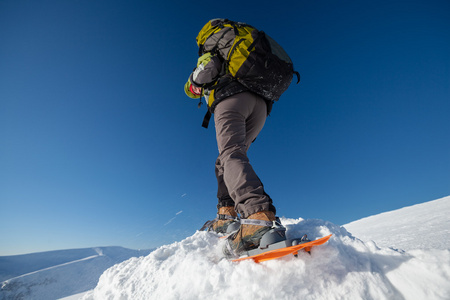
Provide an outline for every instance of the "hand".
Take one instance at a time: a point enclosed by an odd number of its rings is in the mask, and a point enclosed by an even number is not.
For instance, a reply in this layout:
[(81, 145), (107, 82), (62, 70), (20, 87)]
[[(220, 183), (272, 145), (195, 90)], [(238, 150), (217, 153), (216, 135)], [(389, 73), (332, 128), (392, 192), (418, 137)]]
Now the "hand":
[(196, 87), (192, 85), (190, 86), (190, 90), (193, 94), (197, 95), (201, 95), (202, 89), (198, 87)]

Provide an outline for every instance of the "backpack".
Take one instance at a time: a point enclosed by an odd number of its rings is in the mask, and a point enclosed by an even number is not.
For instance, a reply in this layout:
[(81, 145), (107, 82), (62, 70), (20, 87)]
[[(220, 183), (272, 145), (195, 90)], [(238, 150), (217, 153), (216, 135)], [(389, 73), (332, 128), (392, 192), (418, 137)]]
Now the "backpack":
[[(251, 91), (263, 97), (265, 100), (273, 102), (278, 100), (283, 92), (288, 88), (293, 78), (293, 74), (297, 75), (297, 83), (301, 82), (299, 72), (294, 71), (292, 62), (290, 58), (281, 46), (266, 34), (247, 24), (238, 22), (234, 22), (226, 19), (213, 19), (206, 24), (199, 33), (196, 40), (199, 47), (199, 56), (209, 52), (217, 54), (224, 59), (224, 66), (221, 75), (229, 74), (240, 83)], [(209, 88), (214, 89), (220, 88), (220, 84)]]

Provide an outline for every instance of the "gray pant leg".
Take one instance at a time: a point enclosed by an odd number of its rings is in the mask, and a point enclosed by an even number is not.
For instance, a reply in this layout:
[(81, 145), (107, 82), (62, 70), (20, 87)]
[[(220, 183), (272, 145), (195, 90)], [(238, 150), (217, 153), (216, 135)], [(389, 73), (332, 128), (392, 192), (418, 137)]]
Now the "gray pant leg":
[(215, 109), (214, 116), (219, 154), (216, 164), (216, 175), (220, 184), (219, 178), (223, 178), (223, 182), (228, 190), (229, 194), (234, 201), (236, 210), (241, 216), (245, 218), (254, 213), (261, 211), (274, 210), (271, 199), (264, 191), (263, 185), (250, 164), (247, 154), (248, 149), (263, 127), (267, 114), (267, 107), (265, 101), (260, 97), (252, 93), (247, 92), (234, 95), (220, 102)]
[(224, 181), (223, 174), (223, 169), (220, 164), (220, 160), (218, 158), (216, 161), (215, 172), (215, 174), (217, 179), (218, 189), (217, 193), (218, 203), (217, 208), (233, 206), (234, 208), (235, 204), (234, 201), (229, 194), (229, 192)]

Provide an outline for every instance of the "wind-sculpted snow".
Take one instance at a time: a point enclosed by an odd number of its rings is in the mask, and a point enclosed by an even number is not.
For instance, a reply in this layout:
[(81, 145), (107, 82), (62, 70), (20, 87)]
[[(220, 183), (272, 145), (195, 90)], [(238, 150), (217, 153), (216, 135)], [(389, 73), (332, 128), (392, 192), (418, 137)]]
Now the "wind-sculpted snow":
[(386, 248), (380, 248), (373, 242), (365, 243), (354, 237), (343, 228), (322, 220), (282, 219), (288, 230), (288, 236), (295, 237), (308, 233), (309, 239), (314, 239), (330, 234), (334, 235), (327, 244), (313, 248), (311, 254), (302, 251), (297, 259), (293, 256), (257, 264), (250, 261), (235, 263), (223, 259), (221, 251), (223, 242), (215, 233), (197, 232), (183, 241), (161, 247), (145, 257), (134, 258), (110, 268), (102, 275), (96, 288), (84, 296), (84, 300), (105, 299), (306, 299), (450, 299), (450, 250), (416, 250), (408, 252)]

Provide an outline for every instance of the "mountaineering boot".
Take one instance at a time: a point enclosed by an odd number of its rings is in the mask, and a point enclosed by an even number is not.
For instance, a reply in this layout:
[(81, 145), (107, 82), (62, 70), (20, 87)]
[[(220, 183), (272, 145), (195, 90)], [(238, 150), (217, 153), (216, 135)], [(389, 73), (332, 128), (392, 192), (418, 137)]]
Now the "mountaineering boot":
[(261, 211), (263, 212), (258, 212), (251, 215), (246, 219), (241, 219), (241, 225), (236, 233), (229, 236), (223, 249), (224, 254), (228, 258), (238, 258), (242, 252), (248, 251), (256, 248), (260, 245), (260, 241), (263, 235), (272, 229), (274, 221), (276, 220), (275, 214), (270, 211)]
[(220, 207), (218, 211), (218, 218), (211, 226), (211, 230), (217, 233), (226, 233), (227, 231), (228, 226), (233, 223), (236, 222), (237, 218), (237, 214), (233, 206), (228, 206), (226, 207)]
[(202, 230), (206, 229), (209, 231), (213, 231), (217, 233), (227, 233), (227, 228), (228, 230), (229, 226), (239, 221), (238, 220), (237, 214), (233, 206), (224, 206), (226, 207), (221, 207), (218, 209), (218, 213), (216, 218), (215, 219), (211, 221), (207, 221), (200, 230)]

